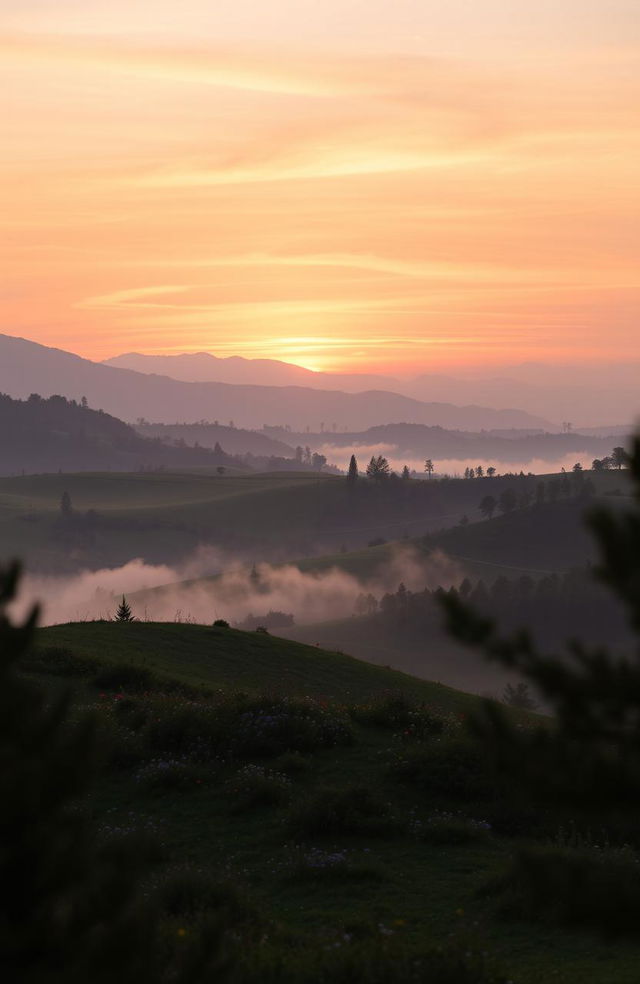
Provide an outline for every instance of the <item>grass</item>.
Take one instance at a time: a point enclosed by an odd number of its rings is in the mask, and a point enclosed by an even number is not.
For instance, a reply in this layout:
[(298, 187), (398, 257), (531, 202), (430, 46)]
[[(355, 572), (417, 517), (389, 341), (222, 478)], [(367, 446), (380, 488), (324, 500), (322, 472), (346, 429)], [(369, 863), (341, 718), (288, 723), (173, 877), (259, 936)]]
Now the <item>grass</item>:
[[(212, 543), (253, 559), (321, 556), (300, 566), (318, 571), (334, 565), (365, 578), (388, 560), (389, 546), (366, 549), (363, 544), (380, 535), (391, 541), (403, 536), (418, 538), (456, 525), (463, 514), (478, 520), (478, 502), (488, 491), (497, 491), (511, 480), (501, 479), (431, 483), (428, 498), (407, 502), (400, 487), (396, 491), (369, 489), (361, 500), (351, 501), (345, 480), (334, 476), (308, 473), (214, 474), (193, 471), (181, 473), (164, 472), (48, 474), (0, 478), (0, 541), (4, 556), (20, 555), (32, 570), (61, 571), (117, 566), (139, 556), (151, 563), (176, 563), (204, 544)], [(521, 565), (523, 554), (514, 548), (503, 555), (485, 555), (492, 544), (474, 543), (476, 522), (455, 534), (471, 533), (463, 542), (439, 543), (439, 534), (433, 542), (482, 564)], [(93, 527), (64, 534), (59, 525), (61, 497), (66, 490), (79, 517), (94, 509), (99, 515)], [(600, 496), (627, 491), (626, 473), (610, 472), (592, 476)], [(546, 568), (559, 566), (544, 556), (528, 566)], [(568, 554), (561, 567), (575, 563), (574, 554)], [(488, 524), (499, 530), (501, 519)], [(538, 477), (526, 481), (534, 489)], [(258, 557), (251, 557), (259, 542)]]
[(281, 695), (322, 697), (345, 703), (387, 693), (391, 691), (452, 710), (463, 710), (474, 698), (454, 690), (347, 656), (260, 633), (175, 623), (147, 623), (85, 622), (43, 628), (38, 631), (38, 649), (67, 650), (80, 660), (92, 659), (105, 669), (117, 665), (149, 671), (162, 680), (174, 680), (195, 688), (203, 687), (211, 691), (232, 689), (249, 693), (277, 693)]
[[(300, 541), (312, 537), (327, 502), (338, 495), (341, 485), (334, 477), (307, 473), (258, 474), (217, 476), (204, 473), (160, 473), (78, 473), (0, 478), (0, 539), (4, 556), (20, 555), (30, 567), (40, 569), (75, 570), (84, 565), (91, 567), (120, 565), (137, 556), (154, 563), (169, 563), (181, 559), (205, 542), (219, 542), (229, 547), (241, 547), (263, 536), (265, 544), (273, 549), (285, 534)], [(61, 549), (59, 522), (61, 496), (67, 490), (74, 508), (80, 516), (93, 509), (99, 514), (98, 524), (85, 535), (76, 534), (65, 550)]]
[[(123, 723), (135, 717), (137, 691), (127, 700), (99, 697), (89, 678), (98, 666), (106, 673), (113, 663), (149, 669), (152, 687), (162, 688), (169, 679), (194, 687), (317, 696), (321, 708), (334, 702), (367, 704), (352, 716), (354, 742), (316, 748), (303, 755), (288, 752), (266, 763), (213, 760), (190, 764), (144, 748), (143, 728), (129, 767), (125, 758), (103, 775), (86, 805), (102, 830), (132, 828), (155, 831), (163, 848), (157, 874), (166, 905), (181, 917), (231, 901), (250, 919), (255, 911), (274, 946), (322, 954), (348, 938), (398, 943), (410, 954), (423, 947), (477, 935), (519, 984), (551, 980), (567, 984), (635, 984), (640, 951), (623, 940), (615, 948), (584, 931), (502, 918), (484, 887), (497, 881), (517, 842), (482, 827), (486, 806), (478, 796), (461, 796), (458, 778), (450, 798), (446, 781), (437, 788), (397, 776), (398, 727), (406, 726), (409, 700), (429, 703), (429, 715), (441, 715), (455, 731), (458, 716), (474, 708), (475, 698), (336, 654), (258, 634), (186, 625), (83, 623), (39, 630), (38, 647), (58, 647), (54, 668), (72, 663), (59, 655), (65, 650), (79, 659), (85, 675), (76, 679), (79, 704), (97, 707), (98, 717)], [(46, 661), (34, 662), (39, 680), (51, 689), (69, 685), (70, 678), (46, 671)], [(425, 742), (438, 741), (438, 729), (427, 728)], [(383, 698), (388, 690), (407, 695), (405, 700)]]

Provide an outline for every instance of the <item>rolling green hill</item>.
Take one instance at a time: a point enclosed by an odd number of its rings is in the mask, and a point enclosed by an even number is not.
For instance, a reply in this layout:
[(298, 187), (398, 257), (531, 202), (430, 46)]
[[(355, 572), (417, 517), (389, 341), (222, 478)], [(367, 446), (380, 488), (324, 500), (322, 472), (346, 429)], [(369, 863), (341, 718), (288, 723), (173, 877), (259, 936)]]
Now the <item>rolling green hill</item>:
[(450, 689), (344, 655), (261, 633), (174, 623), (148, 623), (86, 622), (43, 628), (38, 633), (38, 646), (66, 649), (79, 658), (91, 658), (107, 666), (115, 662), (148, 669), (159, 677), (213, 690), (241, 690), (253, 693), (275, 693), (299, 696), (324, 697), (343, 702), (358, 700), (389, 691), (399, 692), (418, 700), (431, 701), (448, 710), (468, 705), (474, 698)]
[[(465, 718), (477, 699), (332, 653), (258, 634), (188, 625), (113, 622), (72, 624), (39, 630), (36, 652), (24, 669), (50, 692), (75, 686), (78, 714), (91, 710), (105, 738), (108, 759), (84, 805), (99, 837), (119, 837), (122, 832), (159, 839), (150, 889), (166, 914), (168, 929), (182, 937), (197, 934), (201, 918), (209, 912), (231, 920), (230, 938), (238, 943), (241, 981), (298, 984), (312, 980), (322, 964), (324, 980), (363, 980), (375, 984), (422, 980), (531, 984), (553, 979), (562, 984), (635, 984), (638, 952), (632, 940), (617, 941), (615, 947), (586, 931), (504, 917), (500, 899), (486, 891), (507, 870), (516, 844), (546, 842), (547, 835), (528, 814), (509, 814), (509, 805), (482, 785), (489, 773), (467, 771), (460, 753)], [(431, 976), (429, 961), (445, 950), (462, 967), (482, 952), (477, 973), (451, 970)], [(185, 696), (168, 686), (176, 682), (214, 689), (213, 698)], [(277, 723), (277, 742), (264, 744), (263, 722)], [(389, 688), (415, 703), (387, 702)], [(143, 686), (130, 675), (135, 669), (151, 671)], [(404, 977), (403, 964), (430, 975)], [(372, 969), (380, 959), (391, 962), (383, 974)], [(351, 975), (330, 970), (351, 962)], [(526, 824), (515, 838), (508, 824)], [(480, 970), (486, 959), (500, 971)], [(296, 704), (297, 695), (316, 697)], [(430, 731), (441, 720), (443, 731)]]

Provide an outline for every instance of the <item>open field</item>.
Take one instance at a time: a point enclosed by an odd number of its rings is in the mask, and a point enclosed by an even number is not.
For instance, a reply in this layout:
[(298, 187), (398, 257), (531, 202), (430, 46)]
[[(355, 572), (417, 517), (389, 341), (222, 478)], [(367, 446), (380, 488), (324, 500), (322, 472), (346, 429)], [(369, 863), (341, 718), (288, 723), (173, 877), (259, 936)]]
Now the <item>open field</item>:
[[(545, 923), (505, 917), (487, 885), (505, 870), (514, 851), (536, 834), (506, 834), (493, 818), (498, 804), (471, 778), (468, 790), (444, 783), (428, 790), (401, 770), (402, 752), (434, 749), (433, 739), (406, 739), (383, 694), (401, 692), (414, 701), (411, 721), (445, 721), (455, 749), (466, 716), (478, 706), (472, 697), (331, 653), (260, 635), (186, 625), (86, 623), (39, 630), (36, 655), (24, 669), (51, 693), (71, 685), (84, 712), (92, 708), (114, 743), (108, 765), (86, 805), (95, 824), (103, 831), (153, 830), (163, 846), (154, 868), (153, 884), (161, 887), (175, 879), (186, 886), (210, 879), (212, 898), (231, 898), (243, 955), (255, 962), (251, 983), (264, 979), (260, 967), (265, 939), (272, 940), (281, 963), (315, 968), (343, 947), (368, 946), (407, 957), (444, 944), (461, 954), (482, 951), (516, 984), (557, 981), (561, 984), (636, 984), (639, 949), (621, 939), (609, 944), (585, 930), (562, 930)], [(213, 688), (223, 714), (230, 714), (225, 695), (240, 691), (253, 694), (251, 706), (278, 704), (281, 695), (317, 695), (307, 713), (341, 721), (350, 731), (350, 740), (283, 754), (237, 751), (204, 759), (174, 745), (170, 755), (162, 742), (179, 740), (172, 721), (201, 721), (208, 704), (201, 687)], [(311, 805), (353, 796), (370, 807), (323, 829), (315, 823)], [(190, 909), (178, 910), (182, 932), (191, 933), (198, 917)], [(189, 699), (171, 689), (177, 685), (196, 687)], [(284, 980), (311, 980), (308, 971)]]

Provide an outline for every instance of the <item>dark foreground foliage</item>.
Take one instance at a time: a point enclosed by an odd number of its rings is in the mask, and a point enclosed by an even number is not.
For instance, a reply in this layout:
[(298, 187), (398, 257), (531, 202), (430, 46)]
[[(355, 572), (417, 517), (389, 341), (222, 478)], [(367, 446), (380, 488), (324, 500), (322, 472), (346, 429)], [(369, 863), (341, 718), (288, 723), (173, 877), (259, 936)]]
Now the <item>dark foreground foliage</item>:
[(212, 927), (196, 946), (179, 949), (165, 932), (159, 910), (143, 898), (141, 887), (153, 853), (143, 836), (99, 839), (78, 801), (87, 790), (100, 760), (94, 724), (89, 718), (70, 726), (69, 701), (65, 695), (47, 704), (40, 689), (16, 674), (16, 664), (31, 648), (38, 610), (33, 610), (22, 625), (12, 625), (6, 610), (15, 595), (19, 574), (15, 566), (0, 576), (0, 937), (1, 968), (5, 980), (19, 980), (24, 984), (74, 984), (119, 982), (197, 981), (205, 974), (223, 971), (218, 958), (219, 935)]
[[(637, 846), (640, 803), (640, 654), (637, 638), (640, 634), (640, 509), (637, 504), (630, 510), (593, 510), (589, 521), (601, 553), (597, 573), (625, 606), (636, 640), (634, 656), (617, 656), (604, 647), (573, 640), (564, 652), (540, 654), (527, 630), (503, 637), (492, 619), (474, 612), (455, 594), (441, 597), (453, 635), (526, 679), (554, 712), (553, 723), (541, 721), (537, 727), (519, 727), (500, 706), (486, 701), (483, 715), (472, 718), (472, 731), (494, 763), (497, 773), (516, 792), (536, 806), (569, 811), (577, 830), (602, 830), (604, 839), (620, 844), (630, 837)], [(559, 846), (552, 850), (520, 851), (505, 882), (521, 913), (601, 928), (606, 933), (625, 932), (638, 937), (639, 891), (637, 856), (631, 852), (614, 854)], [(640, 497), (640, 439), (636, 441), (630, 465), (637, 501)]]

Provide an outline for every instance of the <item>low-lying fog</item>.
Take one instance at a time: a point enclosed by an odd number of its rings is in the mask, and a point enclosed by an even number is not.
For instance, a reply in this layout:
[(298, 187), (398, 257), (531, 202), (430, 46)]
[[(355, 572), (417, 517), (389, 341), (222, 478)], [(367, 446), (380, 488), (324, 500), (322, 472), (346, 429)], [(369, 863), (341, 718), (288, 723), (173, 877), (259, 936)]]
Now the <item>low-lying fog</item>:
[[(579, 462), (584, 469), (590, 469), (594, 458), (593, 452), (580, 451), (570, 453), (554, 459), (537, 458), (502, 461), (498, 459), (485, 460), (476, 458), (459, 459), (443, 458), (434, 458), (435, 476), (449, 475), (453, 477), (462, 477), (467, 468), (475, 468), (480, 465), (485, 469), (490, 466), (496, 467), (498, 474), (525, 472), (544, 475), (560, 472), (564, 468), (567, 472), (571, 471), (575, 463)], [(364, 472), (371, 457), (381, 455), (386, 457), (392, 470), (400, 473), (405, 465), (423, 475), (425, 459), (410, 455), (402, 456), (395, 445), (381, 444), (338, 447), (328, 444), (322, 446), (318, 450), (327, 457), (328, 463), (346, 470), (351, 455), (355, 453), (360, 471)]]
[(343, 618), (353, 613), (356, 598), (364, 592), (379, 597), (387, 591), (396, 591), (401, 581), (411, 590), (458, 584), (465, 575), (459, 564), (442, 554), (433, 554), (428, 558), (421, 556), (411, 547), (397, 547), (382, 570), (367, 578), (360, 578), (337, 568), (316, 572), (302, 572), (292, 564), (280, 565), (258, 564), (253, 569), (235, 564), (233, 558), (209, 549), (198, 552), (189, 563), (176, 567), (148, 565), (138, 558), (118, 568), (83, 572), (70, 576), (26, 576), (21, 594), (21, 611), (36, 600), (42, 605), (41, 625), (112, 617), (121, 598), (125, 594), (137, 618), (153, 621), (192, 621), (209, 625), (218, 617), (233, 623), (241, 622), (248, 615), (262, 615), (272, 610), (293, 614), (297, 624)]

